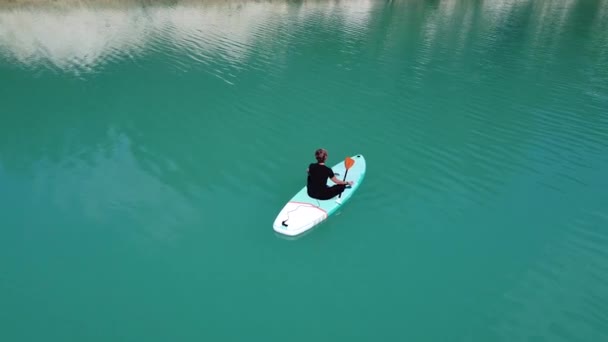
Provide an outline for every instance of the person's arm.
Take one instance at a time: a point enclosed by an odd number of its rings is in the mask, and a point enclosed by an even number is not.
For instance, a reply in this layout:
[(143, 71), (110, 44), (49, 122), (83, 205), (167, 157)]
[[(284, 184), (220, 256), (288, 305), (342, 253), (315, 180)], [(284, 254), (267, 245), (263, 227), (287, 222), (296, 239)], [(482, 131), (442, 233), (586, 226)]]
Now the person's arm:
[(352, 181), (345, 182), (339, 179), (335, 176), (334, 175), (331, 179), (334, 183), (339, 184), (345, 185), (352, 184)]

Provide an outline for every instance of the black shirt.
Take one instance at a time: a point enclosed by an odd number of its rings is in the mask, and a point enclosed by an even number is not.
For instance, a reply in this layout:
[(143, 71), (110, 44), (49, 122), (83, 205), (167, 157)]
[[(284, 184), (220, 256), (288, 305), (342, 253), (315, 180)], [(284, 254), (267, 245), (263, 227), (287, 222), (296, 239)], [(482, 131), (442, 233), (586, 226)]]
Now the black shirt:
[(315, 193), (327, 187), (327, 181), (335, 175), (331, 168), (321, 164), (315, 163), (311, 163), (309, 166), (309, 173), (307, 182), (308, 192), (311, 193)]

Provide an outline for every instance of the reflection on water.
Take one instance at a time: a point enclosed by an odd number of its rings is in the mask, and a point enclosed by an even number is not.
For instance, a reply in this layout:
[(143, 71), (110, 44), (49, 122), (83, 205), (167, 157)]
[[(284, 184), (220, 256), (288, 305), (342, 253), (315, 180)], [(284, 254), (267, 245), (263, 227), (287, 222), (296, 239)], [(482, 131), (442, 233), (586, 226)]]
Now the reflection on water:
[[(394, 138), (408, 143), (391, 145), (396, 153), (422, 156), (429, 169), (438, 170), (437, 178), (420, 177), (425, 190), (450, 185), (464, 191), (485, 188), (490, 195), (505, 177), (495, 171), (528, 168), (537, 157), (540, 165), (547, 156), (527, 155), (532, 149), (558, 155), (570, 149), (572, 136), (582, 140), (589, 150), (602, 150), (604, 118), (584, 118), (585, 106), (555, 117), (542, 108), (556, 103), (568, 109), (564, 94), (583, 93), (590, 109), (603, 108), (607, 102), (608, 38), (608, 0), (588, 1), (565, 0), (551, 1), (518, 0), (477, 2), (404, 0), (386, 2), (363, 0), (345, 2), (321, 1), (290, 3), (283, 1), (236, 1), (218, 2), (174, 1), (163, 3), (62, 1), (43, 4), (23, 2), (0, 5), (0, 54), (6, 58), (3, 62), (38, 69), (85, 75), (102, 71), (106, 65), (129, 61), (136, 63), (158, 53), (173, 69), (188, 70), (199, 67), (226, 85), (234, 85), (241, 79), (255, 79), (255, 86), (244, 86), (239, 94), (214, 92), (216, 85), (198, 80), (195, 85), (211, 95), (196, 103), (202, 95), (196, 88), (159, 84), (141, 93), (115, 85), (114, 95), (97, 101), (114, 104), (122, 96), (137, 103), (147, 101), (166, 110), (150, 121), (146, 113), (121, 114), (122, 107), (96, 114), (94, 127), (83, 113), (91, 113), (96, 104), (69, 111), (59, 102), (54, 108), (57, 116), (36, 121), (39, 125), (24, 125), (17, 110), (7, 114), (4, 129), (1, 159), (6, 168), (31, 165), (55, 152), (54, 161), (91, 158), (118, 143), (117, 136), (128, 142), (143, 170), (166, 180), (181, 169), (181, 181), (196, 179), (197, 167), (182, 146), (202, 146), (229, 138), (198, 134), (198, 126), (215, 133), (244, 122), (266, 135), (247, 146), (265, 147), (295, 136), (281, 115), (297, 112), (285, 99), (297, 92), (298, 107), (317, 108), (303, 113), (309, 122), (326, 119), (323, 113), (332, 108), (342, 113), (343, 101), (316, 102), (328, 92), (352, 94), (351, 105), (372, 113), (379, 104), (394, 106), (383, 114), (390, 126), (380, 128), (384, 133), (369, 138), (353, 137), (351, 143), (382, 145)], [(425, 143), (429, 126), (438, 127), (430, 113), (461, 110), (469, 124), (450, 126), (451, 140), (437, 145)], [(453, 172), (459, 155), (448, 147), (467, 148), (472, 161), (485, 171), (482, 177), (465, 181)], [(164, 97), (196, 107), (181, 114), (181, 120), (173, 120), (174, 107), (160, 100)], [(347, 72), (325, 80), (320, 88), (315, 71)], [(20, 144), (19, 136), (34, 135), (45, 143), (36, 145)], [(553, 71), (564, 67), (578, 83), (565, 82)], [(510, 112), (499, 119), (487, 113), (488, 106)], [(493, 157), (503, 153), (520, 156), (519, 163)], [(538, 82), (545, 82), (551, 92), (534, 95)], [(20, 111), (40, 112), (33, 104), (18, 104)], [(189, 186), (173, 179), (170, 183), (184, 194)], [(71, 96), (90, 96), (86, 88), (71, 90)], [(163, 142), (169, 131), (178, 136), (172, 143)], [(326, 59), (320, 58), (320, 49), (334, 53)], [(207, 158), (221, 163), (221, 155), (208, 154)], [(377, 125), (373, 118), (364, 118), (370, 126)], [(510, 142), (515, 131), (519, 134), (517, 141)], [(436, 94), (430, 102), (424, 94)], [(57, 98), (70, 97), (58, 92)], [(457, 94), (457, 98), (439, 94)], [(511, 99), (519, 95), (517, 105)], [(562, 119), (569, 115), (568, 125)]]
[[(337, 28), (347, 34), (358, 34), (370, 28), (370, 22), (383, 6), (382, 2), (370, 0), (352, 0), (348, 4), (332, 1), (304, 1), (295, 5), (284, 1), (241, 1), (213, 2), (181, 1), (141, 3), (135, 1), (64, 1), (40, 2), (18, 1), (0, 6), (0, 52), (9, 59), (30, 67), (46, 67), (74, 73), (94, 72), (107, 63), (116, 62), (126, 58), (135, 58), (162, 41), (164, 49), (171, 46), (201, 63), (210, 63), (208, 59), (221, 57), (236, 65), (244, 63), (251, 50), (270, 43), (285, 34), (291, 39), (306, 39), (299, 36), (289, 36), (293, 26), (311, 20), (319, 24), (329, 20), (342, 26)], [(524, 8), (538, 25), (531, 31), (532, 46), (554, 44), (577, 6), (588, 6), (588, 13), (596, 13), (591, 19), (592, 25), (606, 25), (606, 0), (588, 2), (573, 0), (544, 1), (522, 0), (473, 2), (461, 3), (455, 0), (436, 1), (431, 4), (418, 0), (389, 1), (388, 5), (412, 18), (420, 17), (424, 28), (420, 33), (430, 48), (439, 35), (453, 35), (461, 51), (470, 39), (473, 23), (481, 24), (489, 40), (499, 39), (506, 25), (525, 25), (525, 21), (512, 23), (512, 17)], [(390, 34), (399, 34), (409, 22), (396, 20), (389, 26)], [(555, 33), (547, 42), (546, 29)], [(271, 51), (278, 55), (282, 51)]]
[(106, 63), (140, 55), (153, 44), (161, 42), (187, 53), (199, 62), (208, 63), (206, 59), (221, 57), (235, 63), (242, 63), (250, 50), (277, 37), (287, 26), (311, 19), (322, 21), (325, 16), (342, 24), (347, 32), (349, 25), (364, 26), (370, 14), (370, 9), (379, 3), (369, 0), (349, 1), (348, 6), (341, 6), (336, 2), (309, 1), (296, 5), (290, 5), (286, 2), (246, 1), (236, 1), (203, 3), (187, 1), (175, 1), (168, 5), (158, 4), (140, 7), (136, 2), (128, 1), (124, 4), (117, 2), (78, 2), (72, 6), (69, 1), (52, 6), (13, 6), (5, 8), (0, 7), (0, 44), (3, 54), (29, 67), (46, 66), (77, 73), (94, 71)]

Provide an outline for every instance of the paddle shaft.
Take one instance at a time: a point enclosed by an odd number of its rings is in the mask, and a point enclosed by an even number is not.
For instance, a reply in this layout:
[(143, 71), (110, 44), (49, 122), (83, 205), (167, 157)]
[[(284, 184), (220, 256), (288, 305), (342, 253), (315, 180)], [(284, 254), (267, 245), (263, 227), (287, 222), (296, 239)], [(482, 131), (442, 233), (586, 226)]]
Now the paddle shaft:
[[(344, 181), (346, 180), (347, 172), (348, 174), (348, 169), (346, 169), (343, 180)], [(342, 192), (341, 192), (338, 197), (339, 198), (341, 198)]]
[[(355, 161), (352, 158), (348, 157), (347, 157), (344, 162), (345, 168), (345, 172), (343, 180), (344, 183), (346, 181), (346, 177), (350, 168), (354, 165)], [(341, 197), (342, 192), (341, 192), (338, 197), (338, 198), (342, 198)]]

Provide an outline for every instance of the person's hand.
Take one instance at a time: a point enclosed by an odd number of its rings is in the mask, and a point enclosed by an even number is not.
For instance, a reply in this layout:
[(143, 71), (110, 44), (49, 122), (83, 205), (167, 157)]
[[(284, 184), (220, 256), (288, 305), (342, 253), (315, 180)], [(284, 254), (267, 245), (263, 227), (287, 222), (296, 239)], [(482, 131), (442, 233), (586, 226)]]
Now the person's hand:
[(347, 181), (347, 185), (351, 185), (351, 186), (355, 183), (352, 181)]

